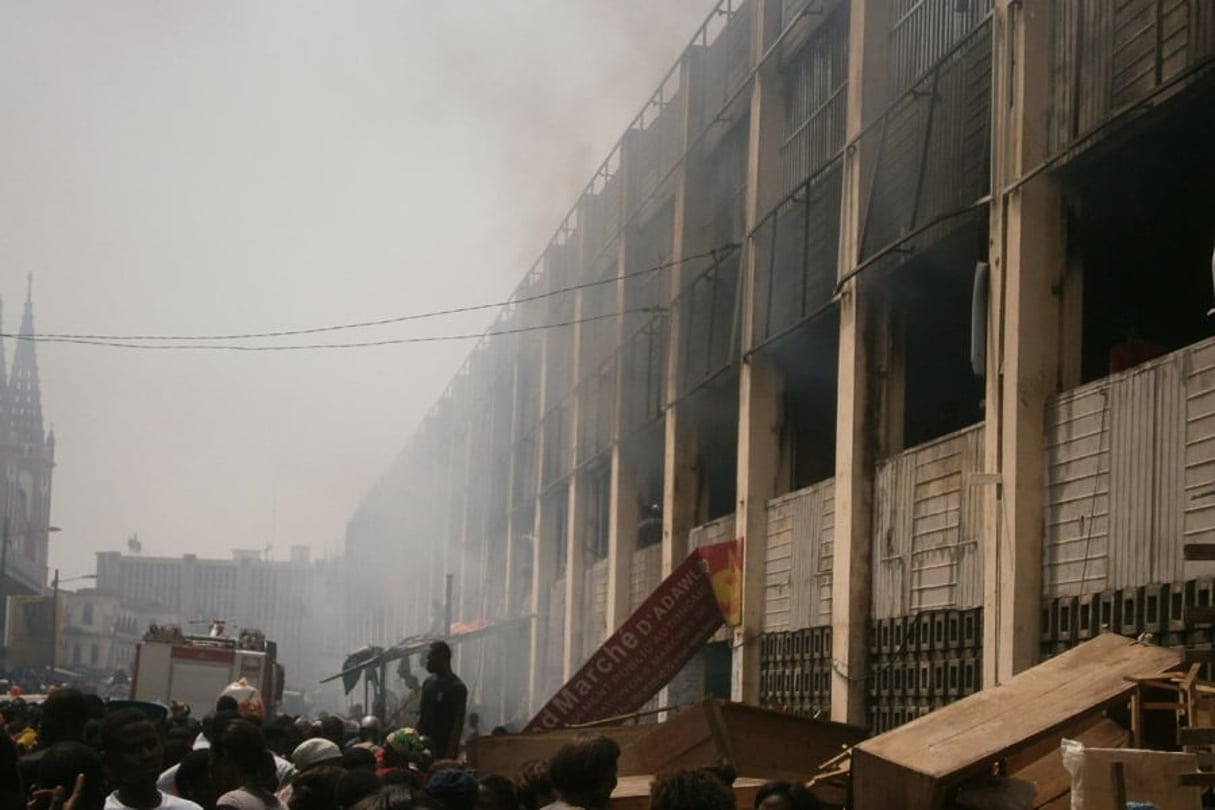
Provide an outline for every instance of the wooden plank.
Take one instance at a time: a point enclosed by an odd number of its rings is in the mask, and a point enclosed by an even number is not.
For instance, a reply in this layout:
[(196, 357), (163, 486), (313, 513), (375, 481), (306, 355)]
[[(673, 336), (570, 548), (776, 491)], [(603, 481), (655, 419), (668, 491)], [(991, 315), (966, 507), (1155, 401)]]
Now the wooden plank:
[[(1180, 651), (1142, 644), (1111, 634), (1102, 634), (997, 686), (989, 688), (856, 746), (877, 760), (937, 779), (952, 777), (1009, 755), (1009, 750), (1024, 747), (1066, 725), (1079, 716), (1125, 701), (1135, 687), (1123, 680), (1124, 676), (1156, 669), (1164, 671), (1178, 664)], [(854, 766), (854, 784), (863, 778), (882, 780), (890, 771), (879, 767), (876, 773), (862, 774)]]
[(1187, 561), (1215, 561), (1215, 543), (1189, 543), (1183, 546), (1183, 559)]
[(1177, 730), (1178, 745), (1210, 745), (1215, 744), (1215, 728), (1203, 727), (1198, 727), (1186, 728), (1184, 727)]

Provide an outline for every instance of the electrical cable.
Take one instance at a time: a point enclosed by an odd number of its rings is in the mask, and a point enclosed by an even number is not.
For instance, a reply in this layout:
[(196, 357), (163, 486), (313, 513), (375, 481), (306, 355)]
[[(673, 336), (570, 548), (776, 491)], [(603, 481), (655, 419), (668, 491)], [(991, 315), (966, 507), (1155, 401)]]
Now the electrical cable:
[[(43, 342), (78, 342), (117, 343), (151, 341), (200, 341), (245, 340), (298, 336), (381, 326), (500, 308), (535, 302), (585, 289), (652, 274), (688, 262), (706, 258), (716, 258), (720, 251), (730, 251), (742, 247), (737, 243), (727, 243), (722, 246), (625, 274), (577, 284), (520, 298), (514, 298), (503, 301), (457, 307), (379, 319), (291, 330), (226, 334), (162, 335), (137, 334), (133, 335), (66, 333), (35, 333), (27, 337)], [(21, 338), (20, 335), (2, 333), (3, 337)]]
[(12, 333), (0, 333), (1, 337), (37, 343), (53, 343), (154, 351), (225, 351), (260, 352), (364, 348), (384, 346), (480, 339), (486, 337), (517, 334), (566, 327), (639, 313), (653, 313), (660, 308), (641, 307), (559, 322), (464, 334), (405, 337), (345, 343), (326, 343), (271, 345), (256, 345), (225, 343), (173, 343), (129, 342), (111, 339), (97, 339), (86, 337), (53, 337), (49, 335), (31, 335)]

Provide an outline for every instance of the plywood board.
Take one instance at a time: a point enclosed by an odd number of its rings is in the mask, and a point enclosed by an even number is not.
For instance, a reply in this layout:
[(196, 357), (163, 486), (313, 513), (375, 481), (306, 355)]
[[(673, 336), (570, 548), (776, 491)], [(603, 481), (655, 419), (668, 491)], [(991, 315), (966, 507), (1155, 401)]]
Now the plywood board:
[(1111, 763), (1122, 762), (1127, 801), (1149, 801), (1160, 810), (1197, 810), (1200, 806), (1200, 787), (1179, 787), (1176, 780), (1180, 774), (1196, 772), (1198, 759), (1193, 753), (1164, 752), (1128, 749), (1111, 749), (1089, 748), (1084, 751), (1084, 763), (1072, 785), (1073, 803), (1082, 798), (1084, 808), (1105, 808), (1114, 806), (1114, 792), (1111, 777)]
[(875, 810), (916, 792), (915, 806), (933, 807), (947, 789), (1011, 753), (1030, 746), (1074, 722), (1076, 718), (1127, 700), (1133, 686), (1124, 677), (1162, 671), (1179, 664), (1180, 652), (1141, 643), (1111, 634), (1104, 634), (1020, 674), (1001, 685), (984, 690), (884, 734), (858, 744), (853, 757), (853, 779), (857, 810)]

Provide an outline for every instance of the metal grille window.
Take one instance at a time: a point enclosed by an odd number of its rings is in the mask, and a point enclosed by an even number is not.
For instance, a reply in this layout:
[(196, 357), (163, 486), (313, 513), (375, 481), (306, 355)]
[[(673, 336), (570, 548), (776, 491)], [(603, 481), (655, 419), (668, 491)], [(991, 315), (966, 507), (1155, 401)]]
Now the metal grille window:
[(831, 303), (838, 262), (838, 235), (842, 186), (842, 161), (837, 159), (794, 191), (761, 222), (753, 236), (756, 259), (755, 305), (756, 311), (754, 342), (761, 344), (777, 338), (825, 309)]
[(616, 357), (614, 356), (584, 380), (577, 392), (579, 404), (579, 439), (577, 449), (579, 467), (593, 460), (610, 449), (612, 443), (615, 412)]
[[(915, 249), (909, 238), (936, 229), (958, 224), (953, 219), (979, 206), (990, 189), (990, 118), (992, 25), (989, 16), (981, 25), (955, 44), (875, 122), (860, 136), (859, 153), (873, 156), (862, 193), (861, 231), (862, 261), (900, 245), (907, 252)], [(916, 8), (928, 7), (927, 0), (923, 0)]]
[(786, 68), (787, 78), (786, 116), (788, 131), (781, 148), (783, 191), (788, 194), (838, 154), (844, 145), (847, 98), (849, 4), (845, 3), (839, 6)]
[(892, 0), (892, 27), (890, 39), (890, 74), (892, 91), (896, 96), (909, 89), (928, 73), (960, 42), (985, 21), (993, 7), (993, 0)]
[(704, 261), (709, 264), (687, 287), (674, 304), (679, 310), (681, 332), (680, 336), (679, 393), (683, 396), (692, 392), (732, 365), (736, 359), (739, 316), (740, 251), (732, 248)]
[(543, 456), (542, 485), (546, 489), (561, 479), (569, 472), (570, 464), (568, 441), (568, 422), (569, 416), (568, 407), (564, 402), (549, 411), (543, 422)]
[(680, 127), (681, 73), (677, 64), (667, 75), (657, 91), (634, 121), (624, 139), (623, 152), (627, 183), (626, 211), (631, 215), (641, 203), (660, 190), (662, 183), (671, 173), (680, 157)]
[(638, 331), (626, 340), (620, 351), (622, 367), (621, 414), (622, 438), (644, 428), (662, 417), (664, 404), (664, 383), (667, 358), (668, 315), (664, 312), (656, 315)]
[(1054, 0), (1048, 7), (1052, 15), (1050, 52), (1053, 102), (1050, 107), (1052, 154), (1057, 154), (1110, 119), (1206, 65), (1215, 57), (1215, 4), (1205, 0), (1124, 0), (1115, 4), (1105, 0)]
[(692, 115), (690, 131), (694, 137), (718, 122), (720, 111), (733, 99), (749, 78), (752, 63), (753, 15), (749, 10), (750, 0), (721, 0), (694, 38), (692, 44), (701, 58), (702, 80), (693, 85), (700, 90), (693, 96)]

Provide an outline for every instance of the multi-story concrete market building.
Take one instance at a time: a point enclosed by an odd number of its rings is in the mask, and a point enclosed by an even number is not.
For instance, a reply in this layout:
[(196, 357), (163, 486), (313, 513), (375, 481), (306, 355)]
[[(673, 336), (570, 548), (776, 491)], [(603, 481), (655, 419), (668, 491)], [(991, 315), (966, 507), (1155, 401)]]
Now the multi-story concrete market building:
[(453, 621), (525, 615), (528, 622), (461, 647), (458, 668), (481, 707), (516, 720), (540, 705), (693, 547), (723, 537), (745, 541), (741, 625), (716, 636), (687, 674), (694, 688), (882, 729), (981, 687), (997, 683), (1103, 627), (1185, 642), (1182, 606), (1211, 598), (1211, 583), (1183, 547), (1215, 533), (1215, 351), (1212, 278), (1215, 197), (1215, 5), (1176, 0), (721, 0), (591, 179), (485, 335), (350, 524), (348, 556), (377, 561), (364, 597), (384, 592), (391, 613), (350, 645), (433, 627), (452, 573)]

